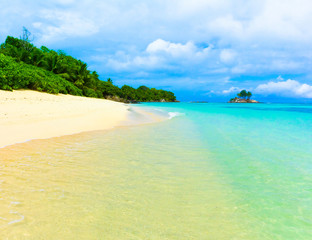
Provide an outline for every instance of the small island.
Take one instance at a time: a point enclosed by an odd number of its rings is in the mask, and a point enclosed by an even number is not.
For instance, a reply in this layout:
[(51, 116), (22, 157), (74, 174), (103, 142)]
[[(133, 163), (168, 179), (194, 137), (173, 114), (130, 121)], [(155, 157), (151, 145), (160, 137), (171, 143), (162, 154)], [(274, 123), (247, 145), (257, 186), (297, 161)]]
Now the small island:
[(258, 101), (250, 99), (252, 95), (253, 94), (249, 91), (247, 92), (246, 90), (242, 90), (241, 92), (237, 94), (237, 97), (230, 99), (231, 100), (227, 103), (259, 103)]

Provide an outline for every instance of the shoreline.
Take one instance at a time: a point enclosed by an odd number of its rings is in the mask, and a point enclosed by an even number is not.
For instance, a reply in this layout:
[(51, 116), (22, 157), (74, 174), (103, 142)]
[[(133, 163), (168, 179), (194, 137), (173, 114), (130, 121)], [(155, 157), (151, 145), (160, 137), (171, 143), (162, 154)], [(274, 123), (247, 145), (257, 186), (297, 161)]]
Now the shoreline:
[(129, 118), (130, 111), (130, 107), (123, 103), (114, 102), (109, 100), (83, 97), (62, 94), (56, 95), (28, 90), (19, 90), (11, 92), (0, 90), (0, 130), (1, 134), (0, 141), (0, 148), (37, 139), (44, 139), (69, 135), (91, 131), (111, 129), (118, 126), (122, 126)]

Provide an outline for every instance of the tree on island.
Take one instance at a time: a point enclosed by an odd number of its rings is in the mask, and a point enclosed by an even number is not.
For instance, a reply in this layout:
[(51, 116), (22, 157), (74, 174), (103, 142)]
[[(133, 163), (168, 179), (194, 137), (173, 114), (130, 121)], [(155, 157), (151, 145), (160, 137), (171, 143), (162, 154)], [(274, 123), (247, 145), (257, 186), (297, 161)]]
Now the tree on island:
[(240, 98), (242, 98), (246, 99), (247, 95), (247, 91), (246, 90), (242, 90), (241, 92), (236, 95)]
[(247, 93), (247, 99), (250, 100), (250, 99), (252, 95), (252, 94), (249, 90)]
[(258, 101), (252, 100), (250, 99), (252, 95), (252, 94), (249, 90), (248, 92), (245, 90), (243, 90), (237, 94), (237, 97), (230, 99), (229, 103), (230, 102), (234, 102), (245, 103), (256, 102)]

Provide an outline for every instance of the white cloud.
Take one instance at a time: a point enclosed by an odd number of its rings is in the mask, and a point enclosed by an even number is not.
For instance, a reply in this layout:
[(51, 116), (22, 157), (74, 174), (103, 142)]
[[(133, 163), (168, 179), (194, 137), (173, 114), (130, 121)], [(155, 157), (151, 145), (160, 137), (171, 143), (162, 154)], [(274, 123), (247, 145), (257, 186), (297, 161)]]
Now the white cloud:
[(208, 23), (208, 29), (212, 31), (214, 33), (220, 36), (224, 37), (225, 33), (226, 34), (231, 37), (240, 38), (244, 36), (246, 36), (244, 27), (242, 22), (238, 20), (234, 19), (235, 18), (231, 15), (227, 15), (225, 16), (221, 16), (215, 19)]
[(109, 59), (107, 65), (107, 66), (120, 71), (132, 69), (136, 71), (138, 68), (141, 69), (156, 69), (162, 66), (167, 68), (169, 67), (162, 63), (164, 59), (160, 57), (151, 55), (147, 56), (137, 56), (133, 58), (129, 56), (125, 55), (126, 56), (121, 59), (117, 59), (119, 58), (113, 59)]
[(227, 43), (234, 42), (241, 44), (252, 44), (255, 42), (260, 45), (264, 44), (265, 45), (279, 44), (280, 41), (289, 43), (298, 42), (306, 42), (312, 39), (312, 31), (306, 23), (312, 21), (312, 2), (308, 0), (300, 0), (296, 1), (288, 0), (279, 0), (249, 1), (239, 0), (235, 1), (236, 5), (234, 5), (234, 1), (229, 1), (231, 4), (223, 4), (217, 15), (213, 14), (211, 19), (206, 23), (206, 30), (214, 35), (218, 35), (224, 41)]
[(260, 36), (260, 34), (265, 34), (265, 38), (274, 39), (279, 39), (283, 41), (288, 41), (292, 42), (305, 41), (312, 38), (312, 32), (309, 28), (305, 23), (306, 21), (310, 22), (312, 20), (311, 16), (312, 6), (312, 2), (308, 0), (299, 0), (295, 1), (287, 0), (276, 0), (272, 1), (264, 1), (264, 3), (259, 10), (257, 15), (250, 21), (249, 34), (254, 37)]
[(176, 43), (172, 43), (168, 41), (165, 41), (161, 39), (157, 39), (157, 40), (149, 44), (146, 49), (146, 52), (150, 54), (165, 53), (166, 53), (174, 57), (178, 57), (189, 56), (193, 55), (197, 50), (197, 47), (191, 42), (187, 42), (186, 44)]
[[(38, 16), (41, 11), (65, 11), (73, 15), (79, 16), (83, 20), (92, 21), (102, 32), (104, 36), (111, 36), (116, 40), (124, 39), (128, 41), (149, 40), (161, 38), (179, 42), (211, 40), (216, 38), (226, 44), (255, 43), (269, 45), (273, 42), (277, 43), (284, 42), (307, 42), (312, 40), (312, 30), (307, 23), (312, 22), (312, 2), (308, 0), (256, 0), (252, 1), (242, 0), (192, 0), (173, 0), (169, 1), (159, 0), (153, 0), (149, 1), (143, 0), (124, 1), (118, 0), (78, 0), (47, 0), (43, 2), (14, 0), (0, 8), (0, 22), (6, 21), (10, 15), (16, 19), (16, 23), (20, 24), (16, 16), (22, 17), (21, 22), (32, 20), (39, 23), (46, 18), (42, 15)], [(58, 14), (54, 14), (57, 22)]]
[(235, 60), (236, 56), (236, 52), (231, 49), (223, 49), (220, 53), (220, 60), (224, 63), (228, 63), (228, 64), (233, 62)]
[[(231, 82), (224, 83), (224, 77), (229, 76), (234, 82), (237, 77), (242, 82), (247, 82), (245, 76), (257, 77), (257, 83), (249, 83), (243, 85), (254, 87), (263, 79), (269, 79), (273, 75), (279, 75), (291, 77), (302, 76), (300, 80), (311, 84), (312, 68), (312, 29), (308, 23), (312, 23), (312, 0), (195, 0), (191, 1), (187, 0), (134, 0), (130, 1), (116, 0), (56, 0), (34, 1), (12, 0), (0, 7), (0, 41), (4, 41), (6, 35), (20, 36), (23, 25), (27, 27), (35, 37), (35, 45), (43, 44), (50, 48), (57, 49), (62, 49), (83, 60), (91, 63), (99, 73), (107, 75), (118, 75), (126, 79), (129, 74), (144, 72), (144, 76), (140, 75), (146, 79), (170, 78), (189, 79), (191, 85), (194, 79), (201, 79), (218, 92), (231, 87)], [(99, 47), (104, 51), (98, 51)], [(308, 88), (304, 84), (303, 89)]]
[(264, 84), (260, 84), (255, 90), (255, 92), (260, 94), (267, 95), (271, 95), (271, 94), (288, 97), (289, 97), (312, 98), (312, 86), (307, 84), (303, 84), (295, 80), (288, 79), (287, 81), (271, 82)]
[(237, 65), (232, 68), (231, 71), (234, 74), (246, 74), (247, 72), (251, 72), (253, 73), (258, 70), (264, 67), (250, 64), (243, 64), (241, 63)]
[(227, 90), (223, 90), (222, 93), (225, 94), (236, 93), (240, 91), (241, 91), (241, 89), (237, 87), (232, 87)]
[(277, 77), (277, 80), (280, 81), (284, 81), (285, 80), (281, 75)]
[(91, 20), (77, 13), (68, 11), (58, 10), (42, 10), (40, 14), (45, 21), (39, 22), (34, 22), (33, 25), (36, 28), (40, 29), (42, 33), (41, 40), (42, 42), (46, 42), (55, 41), (55, 39), (65, 39), (69, 37), (83, 37), (93, 35), (99, 31), (99, 27)]
[(132, 68), (138, 68), (138, 67), (154, 69), (171, 69), (178, 68), (182, 66), (192, 66), (192, 64), (198, 64), (208, 58), (211, 47), (200, 48), (196, 46), (193, 42), (188, 42), (184, 44), (180, 43), (175, 43), (167, 41), (161, 39), (157, 39), (149, 44), (144, 51), (138, 52), (134, 55), (128, 55), (124, 52), (117, 52), (108, 62), (108, 66), (116, 69), (123, 70)]
[(182, 58), (197, 59), (201, 59), (207, 57), (212, 47), (213, 46), (209, 46), (204, 48), (200, 48), (195, 45), (192, 41), (188, 41), (188, 42), (184, 44), (180, 43), (175, 43), (168, 41), (163, 40), (161, 39), (157, 39), (148, 45), (145, 51), (149, 54), (152, 55), (164, 55), (169, 56), (175, 58)]

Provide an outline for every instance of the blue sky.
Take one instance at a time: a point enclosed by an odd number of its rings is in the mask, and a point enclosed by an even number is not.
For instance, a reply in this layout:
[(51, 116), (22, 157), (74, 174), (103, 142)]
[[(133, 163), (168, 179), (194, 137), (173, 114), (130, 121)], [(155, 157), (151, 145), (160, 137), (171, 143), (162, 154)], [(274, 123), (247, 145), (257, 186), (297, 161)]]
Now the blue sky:
[(257, 99), (277, 101), (312, 101), (312, 1), (308, 0), (187, 0), (134, 0), (130, 1), (120, 0), (80, 0), (31, 1), (11, 0), (1, 4), (0, 13), (0, 42), (4, 41), (7, 35), (20, 36), (24, 25), (34, 36), (34, 44), (38, 46), (44, 45), (53, 49), (60, 49), (88, 63), (91, 70), (96, 70), (102, 79), (112, 78), (117, 85), (127, 84), (135, 87), (145, 85), (174, 91), (180, 100), (196, 100), (223, 101), (235, 95), (239, 90), (244, 89), (252, 91)]

